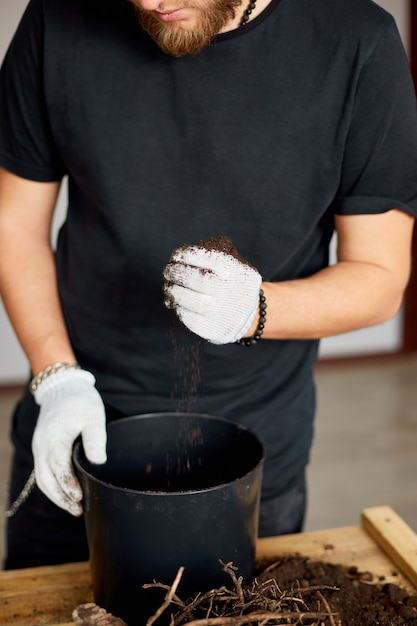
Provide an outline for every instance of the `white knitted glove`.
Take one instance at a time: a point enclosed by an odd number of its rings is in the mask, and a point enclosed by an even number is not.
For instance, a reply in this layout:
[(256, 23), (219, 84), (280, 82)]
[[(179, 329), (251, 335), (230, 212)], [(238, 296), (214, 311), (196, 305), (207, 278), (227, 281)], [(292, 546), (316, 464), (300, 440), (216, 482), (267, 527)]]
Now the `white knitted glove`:
[(261, 276), (257, 270), (236, 255), (214, 249), (207, 249), (201, 244), (179, 248), (174, 251), (164, 271), (164, 284), (165, 306), (174, 309), (180, 320), (193, 332), (214, 344), (232, 343), (243, 337), (250, 327), (258, 311), (259, 299), (259, 291), (262, 281)]
[(82, 490), (72, 467), (72, 450), (75, 439), (81, 434), (85, 453), (90, 462), (100, 464), (106, 462), (106, 444), (107, 438), (105, 412), (103, 402), (96, 388), (94, 375), (84, 370), (69, 369), (57, 372), (44, 380), (35, 391), (34, 396), (41, 408), (32, 441), (32, 449), (34, 457), (36, 480), (37, 484), (44, 494), (57, 505), (75, 516), (82, 515)]

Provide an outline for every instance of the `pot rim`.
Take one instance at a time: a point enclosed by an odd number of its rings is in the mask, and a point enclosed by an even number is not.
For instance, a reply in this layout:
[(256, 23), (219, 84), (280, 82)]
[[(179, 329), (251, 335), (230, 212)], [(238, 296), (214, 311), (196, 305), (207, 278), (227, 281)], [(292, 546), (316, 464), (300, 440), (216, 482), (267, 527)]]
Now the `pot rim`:
[(197, 489), (193, 489), (177, 491), (144, 490), (121, 487), (105, 481), (99, 478), (83, 467), (80, 457), (82, 448), (82, 443), (81, 436), (76, 440), (73, 451), (72, 460), (78, 471), (86, 475), (94, 482), (114, 491), (152, 497), (158, 496), (166, 498), (172, 496), (189, 496), (195, 494), (204, 494), (229, 487), (244, 479), (254, 472), (262, 468), (265, 460), (265, 445), (255, 433), (247, 427), (241, 424), (226, 418), (204, 413), (190, 412), (170, 412), (153, 412), (129, 416), (110, 421), (107, 425), (108, 429), (113, 424), (117, 424), (159, 417), (174, 417), (182, 418), (186, 417), (201, 418), (218, 422), (224, 422), (235, 427), (239, 430), (245, 431), (252, 438), (259, 448), (259, 459), (255, 465), (248, 471), (232, 480), (208, 487)]

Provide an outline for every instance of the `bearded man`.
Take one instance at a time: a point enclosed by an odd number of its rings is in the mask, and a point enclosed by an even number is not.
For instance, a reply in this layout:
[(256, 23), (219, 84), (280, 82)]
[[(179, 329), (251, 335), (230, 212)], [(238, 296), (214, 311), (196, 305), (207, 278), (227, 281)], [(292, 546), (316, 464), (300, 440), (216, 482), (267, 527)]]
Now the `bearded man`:
[[(82, 518), (82, 494), (71, 464), (72, 445), (80, 433), (89, 461), (100, 464), (106, 460), (106, 420), (144, 413), (185, 410), (222, 416), (250, 428), (260, 437), (266, 448), (259, 522), (260, 536), (302, 531), (306, 507), (306, 470), (313, 438), (315, 395), (313, 372), (320, 338), (383, 322), (398, 312), (409, 276), (412, 227), (417, 213), (417, 121), (414, 92), (405, 54), (392, 16), (367, 0), (30, 0), (3, 64), (0, 87), (0, 285), (2, 298), (30, 365), (30, 383), (14, 413), (12, 438), (15, 449), (11, 476), (6, 568), (15, 568), (87, 559), (88, 550)], [(68, 211), (54, 251), (50, 244), (50, 225), (62, 178), (68, 177)], [(203, 250), (198, 241), (229, 236), (239, 254)], [(338, 237), (338, 261), (329, 267), (328, 246), (335, 231)], [(194, 352), (199, 351), (199, 376), (190, 371)], [(186, 390), (188, 379), (200, 380), (195, 394)]]

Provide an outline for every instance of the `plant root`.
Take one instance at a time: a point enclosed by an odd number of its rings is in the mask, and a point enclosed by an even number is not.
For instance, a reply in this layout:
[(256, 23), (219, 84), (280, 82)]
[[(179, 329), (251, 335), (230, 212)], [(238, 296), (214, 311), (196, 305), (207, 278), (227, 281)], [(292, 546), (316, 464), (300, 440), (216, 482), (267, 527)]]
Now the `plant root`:
[[(322, 586), (304, 587), (294, 584), (290, 591), (282, 591), (274, 578), (259, 582), (256, 578), (248, 585), (243, 585), (243, 577), (235, 575), (237, 568), (230, 562), (226, 564), (220, 561), (224, 572), (232, 578), (232, 588), (224, 586), (198, 595), (187, 604), (181, 601), (176, 593), (184, 568), (179, 569), (172, 588), (158, 583), (149, 584), (145, 587), (157, 587), (167, 589), (167, 594), (160, 608), (148, 621), (146, 626), (152, 626), (172, 602), (180, 607), (171, 617), (170, 626), (260, 626), (285, 624), (295, 626), (303, 625), (318, 626), (341, 626), (341, 622), (336, 620), (336, 614), (332, 613), (330, 606), (320, 591), (327, 589), (338, 591), (337, 587)], [(306, 604), (302, 595), (314, 592), (317, 599), (316, 610)]]

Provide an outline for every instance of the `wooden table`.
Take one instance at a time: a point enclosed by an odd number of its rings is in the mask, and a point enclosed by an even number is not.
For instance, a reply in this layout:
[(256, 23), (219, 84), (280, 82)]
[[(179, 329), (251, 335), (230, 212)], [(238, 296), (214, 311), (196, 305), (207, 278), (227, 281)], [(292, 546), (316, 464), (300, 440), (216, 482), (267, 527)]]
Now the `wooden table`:
[[(305, 533), (260, 539), (257, 544), (257, 559), (277, 560), (286, 555), (297, 553), (326, 562), (358, 567), (362, 571), (370, 571), (376, 578), (383, 577), (385, 581), (401, 585), (415, 593), (417, 588), (417, 536), (403, 520), (388, 506), (365, 509), (362, 513), (360, 525)], [(71, 619), (72, 611), (80, 604), (93, 600), (88, 563), (74, 563), (64, 565), (0, 572), (0, 626), (73, 626)]]

